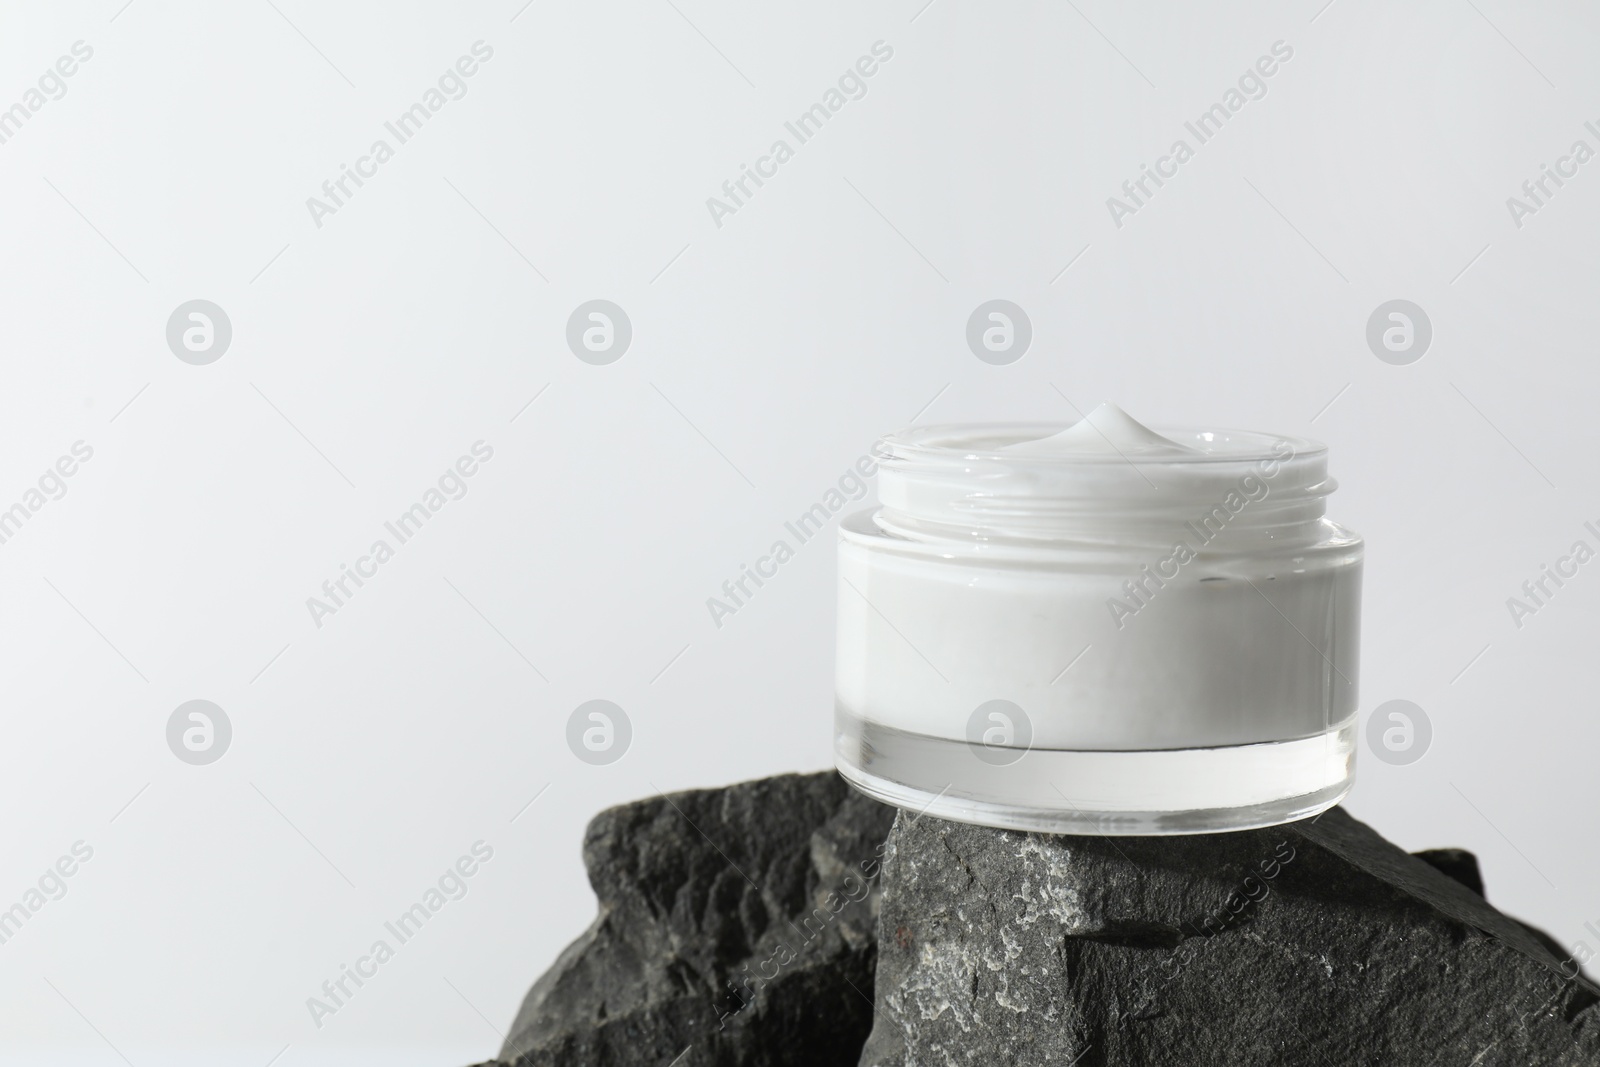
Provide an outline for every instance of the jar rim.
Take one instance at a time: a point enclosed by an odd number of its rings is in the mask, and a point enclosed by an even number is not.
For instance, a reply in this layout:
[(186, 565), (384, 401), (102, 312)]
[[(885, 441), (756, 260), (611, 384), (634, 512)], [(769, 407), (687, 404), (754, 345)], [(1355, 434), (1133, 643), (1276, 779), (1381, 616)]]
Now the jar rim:
[(1175, 527), (1200, 515), (1226, 513), (1225, 524), (1271, 538), (1311, 536), (1337, 483), (1327, 472), (1328, 446), (1314, 440), (1253, 431), (1162, 428), (1151, 434), (1156, 444), (1129, 450), (1042, 451), (1009, 447), (1050, 437), (1062, 429), (1057, 423), (930, 424), (881, 437), (874, 450), (879, 466), (879, 526), (903, 536), (935, 540), (957, 538), (1116, 542)]
[(1139, 466), (1235, 463), (1246, 464), (1282, 458), (1279, 442), (1289, 445), (1295, 457), (1314, 460), (1325, 457), (1329, 448), (1319, 440), (1302, 436), (1233, 429), (1209, 429), (1185, 426), (1150, 426), (1154, 432), (1194, 451), (1179, 453), (1122, 452), (1069, 454), (1044, 454), (1007, 451), (1007, 447), (1046, 438), (1069, 428), (1077, 423), (1013, 422), (949, 423), (910, 427), (882, 436), (875, 444), (874, 453), (879, 462), (962, 459), (1031, 466), (1091, 465), (1132, 462)]

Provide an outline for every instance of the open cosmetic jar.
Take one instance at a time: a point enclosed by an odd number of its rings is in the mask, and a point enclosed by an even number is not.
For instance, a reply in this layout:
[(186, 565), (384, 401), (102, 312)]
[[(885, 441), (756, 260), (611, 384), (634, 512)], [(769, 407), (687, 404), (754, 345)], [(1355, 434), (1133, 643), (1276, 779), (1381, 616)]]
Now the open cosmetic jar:
[(836, 763), (855, 787), (890, 804), (956, 821), (1059, 833), (1170, 834), (1248, 829), (1307, 817), (1338, 803), (1352, 784), (1354, 765), (1362, 540), (1324, 516), (1325, 499), (1334, 489), (1322, 443), (1266, 433), (1144, 426), (1106, 404), (1072, 426), (1009, 424), (916, 427), (882, 439), (877, 446), (880, 507), (849, 516), (841, 525), (837, 616)]

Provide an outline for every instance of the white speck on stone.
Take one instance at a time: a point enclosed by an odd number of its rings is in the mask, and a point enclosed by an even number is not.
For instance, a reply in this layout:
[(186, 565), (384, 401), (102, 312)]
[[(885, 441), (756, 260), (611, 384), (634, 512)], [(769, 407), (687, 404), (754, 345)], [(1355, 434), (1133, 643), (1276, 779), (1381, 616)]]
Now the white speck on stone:
[(1020, 925), (1030, 926), (1047, 916), (1066, 928), (1065, 933), (1086, 932), (1090, 925), (1073, 884), (1071, 865), (1072, 851), (1056, 843), (1046, 847), (1035, 840), (1024, 837), (1018, 839), (1018, 866), (1029, 872), (1019, 880), (1019, 892), (1012, 896), (1023, 904), (1015, 921)]
[(997, 978), (999, 986), (994, 997), (997, 1004), (1012, 1011), (1017, 1014), (1023, 1014), (1030, 1010), (1030, 1004), (1024, 999), (1011, 996), (1010, 984), (1005, 974), (1001, 973)]
[(1023, 949), (1021, 941), (1010, 931), (1001, 926), (999, 933), (1005, 952), (1005, 960), (1010, 961), (1019, 958), (1022, 954)]
[(945, 943), (940, 945), (924, 944), (920, 950), (918, 966), (904, 978), (891, 995), (899, 999), (898, 1011), (902, 1018), (911, 1017), (912, 1013), (924, 1020), (935, 1020), (946, 1016), (966, 1033), (971, 1031), (977, 1019), (972, 1000), (972, 991), (979, 962), (970, 948), (961, 943)]

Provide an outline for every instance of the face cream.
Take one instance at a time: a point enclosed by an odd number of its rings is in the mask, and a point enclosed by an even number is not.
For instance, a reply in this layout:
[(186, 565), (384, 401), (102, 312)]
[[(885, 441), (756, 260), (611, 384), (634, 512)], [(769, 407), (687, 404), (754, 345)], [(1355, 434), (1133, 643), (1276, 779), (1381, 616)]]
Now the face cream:
[(836, 751), (838, 770), (858, 788), (888, 803), (954, 820), (1063, 833), (1165, 834), (1244, 829), (1306, 817), (1338, 803), (1353, 778), (1361, 538), (1324, 517), (1324, 498), (1333, 491), (1325, 446), (1310, 440), (1250, 432), (1147, 428), (1109, 404), (1068, 428), (1017, 424), (919, 427), (886, 437), (876, 445), (881, 507), (849, 517), (841, 524), (838, 597)]

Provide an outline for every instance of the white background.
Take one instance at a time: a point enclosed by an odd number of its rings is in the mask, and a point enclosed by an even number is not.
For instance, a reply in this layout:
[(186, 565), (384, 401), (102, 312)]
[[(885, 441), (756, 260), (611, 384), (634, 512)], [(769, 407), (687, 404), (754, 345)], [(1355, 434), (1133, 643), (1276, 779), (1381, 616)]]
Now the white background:
[[(886, 431), (925, 421), (1056, 419), (1110, 398), (1144, 421), (1263, 429), (1327, 440), (1341, 485), (1329, 513), (1367, 538), (1361, 711), (1409, 698), (1432, 719), (1433, 747), (1410, 767), (1364, 759), (1349, 808), (1408, 849), (1459, 844), (1479, 853), (1494, 903), (1600, 952), (1594, 784), (1600, 741), (1593, 700), (1600, 563), (1591, 563), (1517, 629), (1505, 602), (1600, 520), (1594, 425), (1600, 161), (1589, 164), (1519, 229), (1505, 201), (1600, 119), (1592, 7), (1482, 0), (1171, 4), (814, 3), (756, 7), (708, 0), (419, 4), (6, 3), (0, 18), (0, 108), (11, 106), (79, 39), (94, 55), (0, 150), (1, 509), (81, 439), (95, 454), (0, 550), (1, 908), (81, 839), (95, 854), (0, 952), (4, 1050), (12, 1062), (153, 1063), (462, 1063), (491, 1055), (528, 984), (593, 915), (577, 849), (588, 817), (613, 802), (830, 764), (833, 547), (818, 538), (719, 630), (704, 604)], [(495, 858), (335, 1016), (314, 1027), (305, 1000), (480, 838)], [(1279, 39), (1294, 57), (1138, 214), (1114, 226), (1105, 203)], [(316, 627), (305, 604), (480, 439), (495, 456), (345, 607)], [(467, 86), (319, 229), (305, 204), (480, 39), (495, 50)], [(881, 39), (894, 58), (720, 228), (705, 203)], [(1433, 321), (1433, 347), (1408, 367), (1380, 363), (1363, 339), (1368, 315), (1394, 297), (1417, 301)], [(618, 302), (633, 321), (633, 345), (611, 366), (581, 363), (563, 340), (568, 314), (594, 297)], [(1036, 336), (1019, 363), (991, 367), (966, 348), (966, 317), (992, 297), (1020, 303)], [(625, 707), (635, 736), (619, 763), (589, 767), (566, 748), (567, 716), (592, 697)], [(166, 747), (168, 715), (194, 697), (225, 708), (235, 736), (219, 763), (190, 767)], [(192, 367), (166, 347), (167, 316), (196, 297), (224, 307), (235, 335), (222, 359)]]

